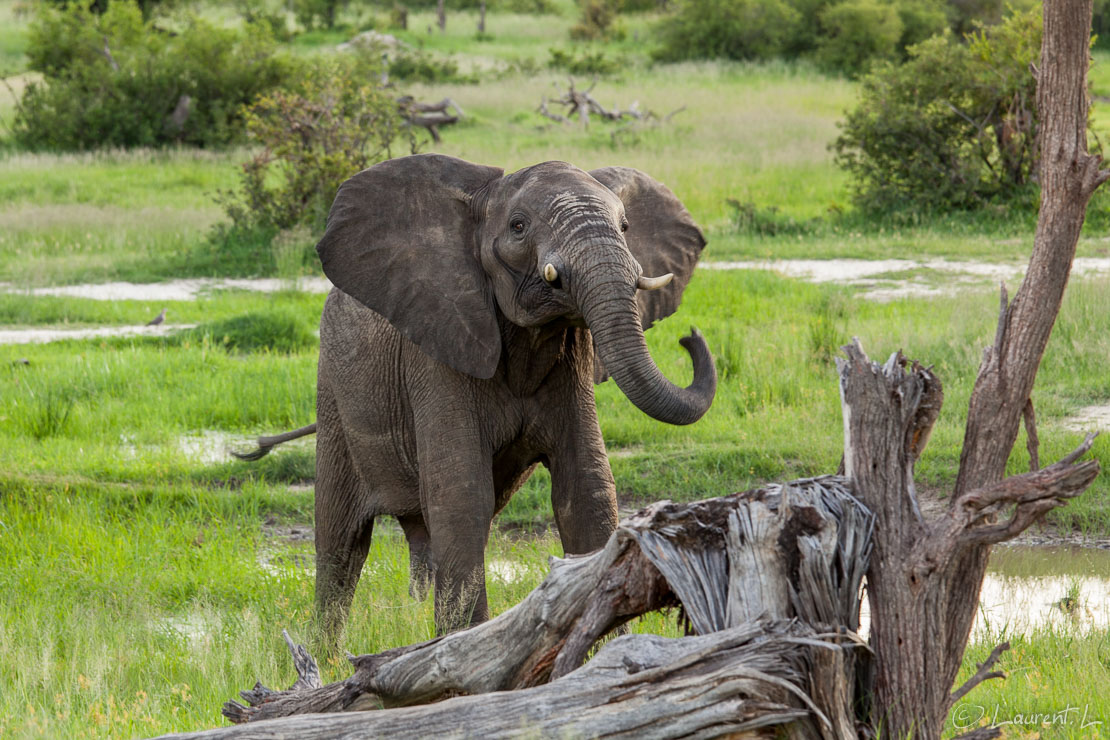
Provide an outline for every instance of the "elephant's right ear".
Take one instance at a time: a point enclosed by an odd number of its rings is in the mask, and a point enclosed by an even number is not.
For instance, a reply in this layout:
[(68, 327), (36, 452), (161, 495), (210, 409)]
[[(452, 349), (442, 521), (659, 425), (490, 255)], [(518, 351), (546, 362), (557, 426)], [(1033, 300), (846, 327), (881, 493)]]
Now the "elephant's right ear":
[(504, 173), (501, 169), (478, 165), (445, 155), (412, 155), (383, 162), (352, 176), (340, 187), (328, 217), (326, 233), (316, 247), (326, 276), (339, 288), (388, 320), (408, 339), (434, 359), (474, 377), (489, 378), (494, 374), (500, 357), (501, 345), (493, 298), (479, 260), (476, 236), (477, 225), (471, 206), (472, 198)]

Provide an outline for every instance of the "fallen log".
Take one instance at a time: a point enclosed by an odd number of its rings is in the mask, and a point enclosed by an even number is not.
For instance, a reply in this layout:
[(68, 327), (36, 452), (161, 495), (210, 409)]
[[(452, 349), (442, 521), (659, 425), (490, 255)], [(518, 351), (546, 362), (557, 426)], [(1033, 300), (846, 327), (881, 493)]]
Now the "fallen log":
[(583, 128), (587, 128), (591, 115), (610, 121), (622, 121), (630, 118), (632, 122), (642, 122), (667, 123), (678, 113), (684, 110), (683, 106), (661, 117), (651, 110), (641, 111), (637, 100), (626, 109), (607, 109), (591, 94), (596, 84), (596, 80), (585, 90), (576, 89), (574, 79), (570, 78), (566, 92), (551, 102), (568, 107), (565, 116), (553, 113), (548, 109), (548, 99), (545, 95), (536, 111), (548, 119), (561, 123), (568, 123), (576, 115)]
[[(407, 95), (396, 99), (399, 107), (407, 122), (411, 125), (425, 128), (437, 144), (443, 141), (439, 132), (439, 127), (456, 123), (464, 116), (462, 109), (456, 102), (449, 98), (445, 98), (436, 103), (422, 103)], [(448, 114), (448, 108), (454, 109), (454, 114)]]
[[(565, 714), (593, 717), (594, 735), (612, 717), (631, 711), (611, 726), (614, 732), (639, 715), (638, 732), (661, 736), (706, 732), (723, 720), (710, 705), (725, 704), (732, 719), (721, 730), (740, 733), (775, 726), (792, 738), (835, 738), (854, 733), (852, 698), (861, 583), (867, 564), (874, 516), (849, 493), (844, 479), (829, 475), (689, 504), (656, 503), (622, 522), (604, 549), (588, 556), (553, 560), (550, 575), (518, 605), (487, 623), (424, 643), (351, 658), (355, 672), (346, 680), (321, 687), (313, 660), (291, 643), (300, 677), (289, 691), (274, 691), (258, 685), (242, 694), (248, 705), (228, 701), (223, 711), (231, 721), (249, 724), (195, 737), (258, 737), (307, 736), (276, 719), (309, 713), (348, 712), (383, 707), (360, 721), (368, 735), (403, 732), (416, 737), (440, 731), (440, 715), (450, 703), (456, 724), (473, 701), (476, 715), (493, 715), (478, 725), (464, 725), (468, 734), (496, 735), (531, 728), (542, 734), (573, 732)], [(585, 669), (581, 663), (598, 640), (637, 615), (677, 605), (691, 632), (711, 638), (709, 642), (630, 636), (614, 640)], [(717, 698), (698, 708), (665, 700), (649, 716), (625, 699), (696, 696)], [(505, 712), (490, 712), (487, 693), (542, 688), (536, 695), (518, 692), (495, 699), (507, 705)], [(395, 720), (393, 708), (432, 704)], [(335, 731), (351, 726), (342, 718), (325, 723)], [(694, 714), (703, 718), (705, 726), (685, 726)], [(618, 680), (613, 679), (613, 665), (625, 666)]]

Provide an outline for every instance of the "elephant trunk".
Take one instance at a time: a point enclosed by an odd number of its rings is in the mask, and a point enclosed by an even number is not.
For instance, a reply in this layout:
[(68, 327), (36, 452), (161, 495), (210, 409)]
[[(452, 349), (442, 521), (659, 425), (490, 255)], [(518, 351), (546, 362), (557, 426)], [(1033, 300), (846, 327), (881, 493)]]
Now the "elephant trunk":
[(598, 353), (606, 369), (622, 391), (640, 410), (657, 420), (678, 425), (690, 424), (700, 419), (709, 408), (715, 395), (717, 380), (716, 368), (704, 338), (696, 329), (679, 341), (693, 359), (694, 380), (687, 388), (681, 388), (670, 382), (654, 363), (647, 349), (636, 300), (635, 276), (630, 280), (623, 270), (612, 270), (608, 279), (597, 280), (599, 270), (595, 268), (581, 295), (576, 296), (579, 308), (593, 335)]

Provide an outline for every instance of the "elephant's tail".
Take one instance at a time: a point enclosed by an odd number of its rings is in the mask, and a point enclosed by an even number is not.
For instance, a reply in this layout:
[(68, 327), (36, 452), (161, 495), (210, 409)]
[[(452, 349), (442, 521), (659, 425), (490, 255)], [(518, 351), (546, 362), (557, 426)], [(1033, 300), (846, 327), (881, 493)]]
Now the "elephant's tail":
[(249, 461), (257, 461), (269, 453), (273, 447), (311, 434), (315, 434), (317, 430), (316, 422), (298, 429), (272, 436), (257, 438), (258, 449), (248, 452), (231, 451), (232, 455), (239, 459)]

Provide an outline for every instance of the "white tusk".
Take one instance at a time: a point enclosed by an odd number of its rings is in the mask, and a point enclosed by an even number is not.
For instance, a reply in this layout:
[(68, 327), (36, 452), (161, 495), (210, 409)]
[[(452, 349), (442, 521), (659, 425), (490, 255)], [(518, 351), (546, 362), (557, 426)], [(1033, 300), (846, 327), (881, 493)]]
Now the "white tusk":
[(543, 277), (547, 282), (551, 283), (558, 279), (558, 273), (555, 267), (552, 263), (547, 263), (544, 268), (543, 273)]
[(669, 284), (674, 277), (673, 273), (667, 273), (658, 277), (649, 277), (641, 275), (637, 282), (637, 288), (643, 290), (655, 290), (663, 287)]

